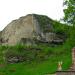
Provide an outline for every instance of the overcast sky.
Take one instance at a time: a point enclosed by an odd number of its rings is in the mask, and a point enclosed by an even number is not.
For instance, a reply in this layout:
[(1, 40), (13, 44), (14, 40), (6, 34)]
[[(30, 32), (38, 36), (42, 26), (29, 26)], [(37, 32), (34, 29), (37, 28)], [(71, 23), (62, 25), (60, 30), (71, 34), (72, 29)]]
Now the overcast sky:
[(31, 13), (46, 15), (55, 20), (60, 20), (60, 18), (62, 18), (64, 14), (63, 11), (63, 0), (0, 0), (0, 30), (1, 30), (9, 23), (13, 20), (18, 18), (22, 16), (24, 16), (28, 14), (33, 14)]

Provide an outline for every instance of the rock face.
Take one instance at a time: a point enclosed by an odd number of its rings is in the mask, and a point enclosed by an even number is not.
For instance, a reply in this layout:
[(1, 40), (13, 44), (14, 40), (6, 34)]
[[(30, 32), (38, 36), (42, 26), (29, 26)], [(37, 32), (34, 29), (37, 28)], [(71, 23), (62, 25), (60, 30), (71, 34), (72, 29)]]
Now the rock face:
[(39, 26), (40, 25), (36, 25), (39, 23), (36, 23), (36, 19), (35, 21), (33, 15), (28, 15), (24, 17), (22, 17), (17, 20), (12, 21), (11, 23), (6, 26), (8, 27), (4, 27), (6, 28), (2, 31), (2, 37), (1, 35), (2, 40), (2, 44), (7, 44), (12, 45), (16, 44), (20, 42), (20, 40), (26, 38), (24, 39), (28, 38), (32, 39), (33, 31), (37, 32), (37, 34), (40, 33)]
[[(34, 40), (35, 39), (39, 40), (43, 40), (43, 42), (46, 41), (44, 42), (49, 42), (53, 41), (53, 40), (55, 37), (56, 36), (55, 33), (52, 32), (53, 27), (52, 26), (50, 23), (48, 23), (44, 25), (45, 31), (45, 33), (42, 28), (43, 28), (40, 23), (40, 22), (37, 18), (36, 15), (33, 14), (29, 14), (29, 15), (22, 17), (18, 18), (20, 19), (14, 20), (6, 26), (2, 32), (0, 32), (0, 36), (1, 34), (0, 39), (0, 43), (3, 45), (13, 45), (21, 43), (24, 43), (30, 45), (35, 43)], [(39, 18), (40, 16), (41, 15), (37, 15)], [(47, 31), (48, 28), (49, 31)], [(47, 20), (49, 20), (48, 18)]]

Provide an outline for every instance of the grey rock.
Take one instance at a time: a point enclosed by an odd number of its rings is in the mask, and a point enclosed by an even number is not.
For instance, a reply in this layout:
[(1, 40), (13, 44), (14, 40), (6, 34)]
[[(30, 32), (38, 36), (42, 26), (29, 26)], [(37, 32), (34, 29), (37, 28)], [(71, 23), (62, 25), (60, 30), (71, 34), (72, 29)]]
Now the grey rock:
[[(21, 17), (18, 19), (14, 20), (5, 27), (1, 33), (0, 31), (0, 44), (5, 45), (15, 45), (19, 43), (21, 43), (29, 45), (35, 44), (34, 38), (37, 40), (44, 42), (52, 42), (55, 37), (55, 33), (54, 33), (50, 31), (46, 33), (47, 32), (44, 33), (41, 27), (39, 22), (34, 15), (35, 14), (29, 14), (29, 15)], [(52, 25), (51, 24), (47, 24), (46, 31), (47, 29), (47, 28), (51, 30), (53, 29)]]

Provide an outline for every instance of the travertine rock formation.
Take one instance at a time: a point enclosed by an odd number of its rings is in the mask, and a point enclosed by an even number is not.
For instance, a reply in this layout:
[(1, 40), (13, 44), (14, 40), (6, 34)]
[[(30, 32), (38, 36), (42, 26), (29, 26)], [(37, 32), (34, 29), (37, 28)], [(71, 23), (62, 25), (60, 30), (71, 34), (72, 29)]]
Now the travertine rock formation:
[[(13, 45), (21, 43), (26, 43), (30, 45), (31, 44), (35, 43), (34, 39), (40, 40), (41, 41), (42, 40), (44, 42), (51, 42), (55, 37), (55, 33), (51, 32), (53, 28), (51, 24), (49, 23), (47, 23), (47, 26), (46, 23), (45, 24), (46, 27), (44, 27), (47, 32), (45, 32), (44, 33), (41, 25), (39, 21), (35, 16), (34, 14), (29, 14), (29, 15), (22, 17), (18, 18), (20, 19), (14, 20), (6, 26), (2, 32), (0, 34), (1, 35), (0, 38), (0, 43), (3, 45)], [(39, 17), (40, 17), (40, 15), (36, 15)], [(48, 32), (47, 29), (48, 28), (48, 30), (51, 30), (49, 31)], [(48, 18), (47, 20), (49, 20)]]

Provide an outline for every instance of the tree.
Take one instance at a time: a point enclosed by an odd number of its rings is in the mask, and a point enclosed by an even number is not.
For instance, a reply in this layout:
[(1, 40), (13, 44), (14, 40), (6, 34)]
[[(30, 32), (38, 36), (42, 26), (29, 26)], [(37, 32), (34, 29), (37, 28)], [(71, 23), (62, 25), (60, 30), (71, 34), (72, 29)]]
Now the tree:
[(64, 9), (64, 13), (65, 17), (64, 15), (64, 21), (68, 23), (73, 25), (74, 27), (75, 25), (75, 0), (64, 0), (64, 5), (68, 6), (67, 7), (67, 9)]

